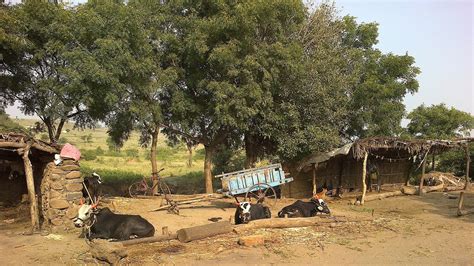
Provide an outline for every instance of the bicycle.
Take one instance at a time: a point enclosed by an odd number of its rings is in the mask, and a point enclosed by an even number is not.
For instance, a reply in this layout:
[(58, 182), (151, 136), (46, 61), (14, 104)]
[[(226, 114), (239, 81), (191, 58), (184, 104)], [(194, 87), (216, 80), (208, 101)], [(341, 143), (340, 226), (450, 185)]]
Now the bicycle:
[[(169, 187), (163, 180), (159, 174), (161, 172), (165, 169), (163, 168), (157, 172), (157, 180), (156, 184), (153, 184), (153, 175), (149, 178), (150, 180), (149, 182), (145, 176), (141, 181), (139, 181), (134, 183), (129, 186), (129, 193), (130, 197), (135, 198), (139, 196), (163, 196), (166, 201), (166, 205), (170, 205), (168, 212), (179, 214), (179, 210), (176, 202), (171, 199), (170, 194), (171, 196), (171, 191)], [(156, 187), (159, 193), (154, 194), (153, 192)], [(163, 199), (160, 206), (164, 206)]]

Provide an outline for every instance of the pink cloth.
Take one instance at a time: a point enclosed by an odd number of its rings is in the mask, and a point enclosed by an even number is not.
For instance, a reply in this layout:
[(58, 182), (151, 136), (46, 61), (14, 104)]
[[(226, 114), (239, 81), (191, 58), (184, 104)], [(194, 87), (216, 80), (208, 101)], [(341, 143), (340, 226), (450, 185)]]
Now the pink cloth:
[(68, 143), (66, 143), (61, 150), (60, 155), (61, 157), (70, 158), (71, 158), (77, 161), (79, 160), (81, 156), (81, 152), (74, 146)]

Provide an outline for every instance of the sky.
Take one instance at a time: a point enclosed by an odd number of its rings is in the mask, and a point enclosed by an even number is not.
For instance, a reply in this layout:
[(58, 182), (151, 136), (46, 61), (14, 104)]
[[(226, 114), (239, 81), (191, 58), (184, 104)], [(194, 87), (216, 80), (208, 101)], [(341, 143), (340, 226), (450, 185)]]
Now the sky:
[[(379, 26), (379, 35), (377, 47), (385, 53), (403, 54), (407, 53), (415, 58), (416, 64), (423, 72), (417, 77), (420, 84), (418, 93), (406, 96), (404, 101), (408, 112), (422, 104), (428, 105), (443, 103), (474, 115), (473, 75), (474, 77), (473, 30), (474, 1), (467, 0), (340, 0), (335, 3), (340, 11), (341, 16), (348, 14), (357, 18), (357, 22), (377, 22)], [(6, 109), (7, 113), (13, 116), (24, 117), (15, 105)]]

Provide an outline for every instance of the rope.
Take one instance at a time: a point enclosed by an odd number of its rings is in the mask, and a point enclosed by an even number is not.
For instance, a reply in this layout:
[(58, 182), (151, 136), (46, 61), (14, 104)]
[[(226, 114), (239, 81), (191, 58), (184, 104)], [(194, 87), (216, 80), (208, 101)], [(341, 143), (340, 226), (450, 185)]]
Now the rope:
[(93, 200), (87, 187), (85, 183), (84, 184), (84, 180), (82, 183), (84, 188), (85, 188), (86, 192), (87, 192), (88, 196), (91, 201), (92, 204), (95, 204), (94, 200)]

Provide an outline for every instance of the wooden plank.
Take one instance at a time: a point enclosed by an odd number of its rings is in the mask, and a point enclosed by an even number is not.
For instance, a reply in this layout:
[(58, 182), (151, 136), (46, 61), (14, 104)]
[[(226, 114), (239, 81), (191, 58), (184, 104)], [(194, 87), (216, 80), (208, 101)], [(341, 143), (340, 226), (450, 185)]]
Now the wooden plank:
[(360, 204), (363, 205), (365, 201), (366, 192), (367, 190), (366, 180), (367, 168), (366, 170), (367, 165), (368, 153), (366, 152), (364, 156), (363, 164), (362, 179), (362, 194)]
[(33, 231), (38, 231), (40, 226), (39, 222), (39, 218), (38, 203), (36, 197), (34, 182), (33, 171), (31, 162), (29, 159), (29, 153), (31, 145), (29, 143), (25, 149), (22, 157), (24, 162), (25, 173), (27, 184), (28, 193), (30, 204), (30, 210), (31, 222)]

